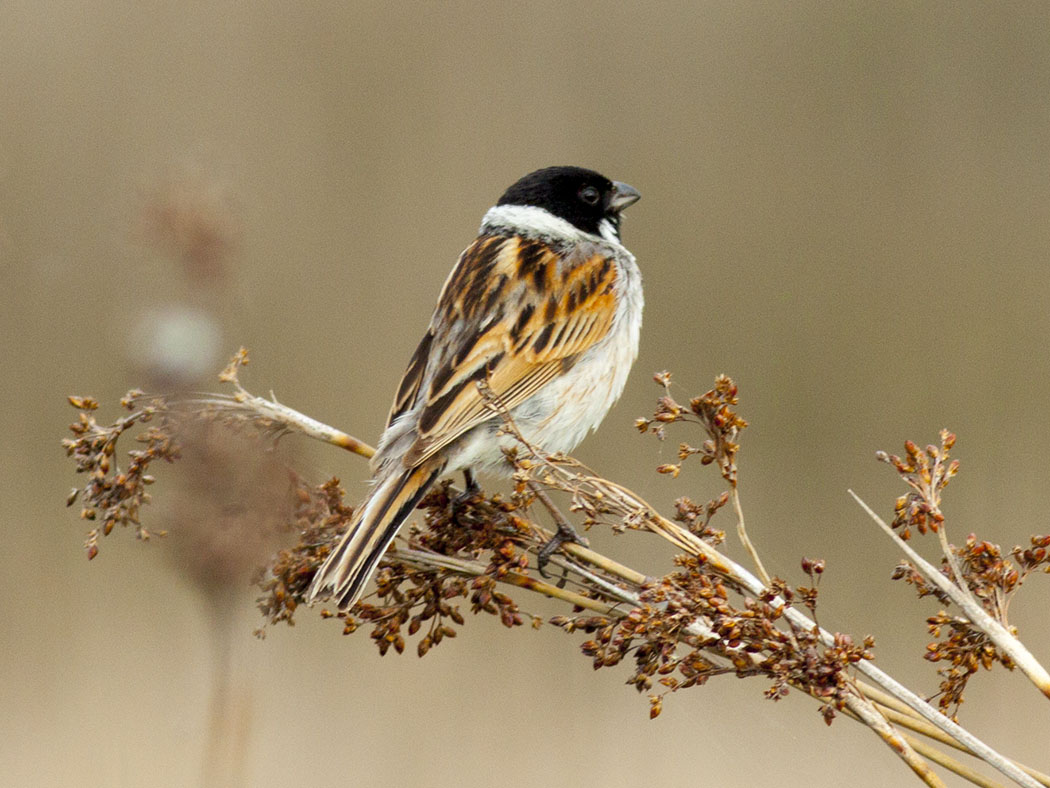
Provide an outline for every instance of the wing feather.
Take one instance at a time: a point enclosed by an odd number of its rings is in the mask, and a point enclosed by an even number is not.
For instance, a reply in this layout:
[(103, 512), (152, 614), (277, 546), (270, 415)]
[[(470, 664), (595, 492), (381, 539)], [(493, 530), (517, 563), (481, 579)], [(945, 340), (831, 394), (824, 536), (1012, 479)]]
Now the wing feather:
[(400, 383), (386, 423), (387, 428), (401, 415), (410, 409), (418, 394), (426, 368), (434, 334), (429, 329), (418, 346)]
[[(444, 287), (429, 330), (408, 368), (390, 417), (418, 407), (417, 440), (405, 457), (405, 465), (418, 465), (493, 414), (475, 385), (483, 379), (510, 410), (530, 398), (578, 356), (607, 335), (617, 310), (614, 291), (617, 267), (598, 245), (583, 247), (567, 257), (539, 240), (483, 236), (464, 252)], [(424, 370), (420, 359), (423, 352), (428, 354)]]

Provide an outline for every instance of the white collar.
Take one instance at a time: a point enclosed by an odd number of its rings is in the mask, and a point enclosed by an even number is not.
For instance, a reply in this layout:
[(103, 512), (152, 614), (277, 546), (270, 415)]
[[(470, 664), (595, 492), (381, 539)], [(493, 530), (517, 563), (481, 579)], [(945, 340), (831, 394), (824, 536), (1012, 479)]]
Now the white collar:
[(600, 222), (600, 235), (586, 233), (565, 220), (538, 206), (499, 205), (490, 208), (483, 218), (480, 230), (481, 235), (501, 230), (526, 237), (551, 239), (558, 241), (573, 242), (585, 240), (592, 242), (596, 241), (620, 247), (622, 243), (616, 236), (615, 229), (608, 220), (604, 219)]

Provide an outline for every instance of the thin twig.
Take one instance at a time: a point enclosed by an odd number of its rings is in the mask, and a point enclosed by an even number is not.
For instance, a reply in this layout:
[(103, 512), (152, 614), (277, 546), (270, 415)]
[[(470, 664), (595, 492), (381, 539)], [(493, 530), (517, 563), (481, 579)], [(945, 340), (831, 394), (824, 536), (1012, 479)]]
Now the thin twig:
[(937, 524), (937, 533), (942, 551), (950, 567), (954, 577), (955, 584), (966, 597), (970, 599), (973, 604), (979, 606), (980, 604), (967, 583), (963, 574), (956, 555), (949, 544), (947, 538), (945, 523), (942, 521)]
[(731, 488), (731, 498), (738, 519), (737, 528), (739, 538), (755, 565), (760, 578), (767, 588), (771, 585), (771, 578), (764, 566), (755, 547), (752, 543), (746, 531), (744, 516), (740, 499), (738, 487), (734, 483)]

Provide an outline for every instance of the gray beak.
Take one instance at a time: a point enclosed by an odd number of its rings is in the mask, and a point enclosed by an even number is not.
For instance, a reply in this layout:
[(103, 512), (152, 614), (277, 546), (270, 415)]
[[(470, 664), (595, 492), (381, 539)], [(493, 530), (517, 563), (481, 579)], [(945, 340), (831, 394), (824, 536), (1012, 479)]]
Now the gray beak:
[(610, 198), (608, 207), (610, 210), (618, 213), (636, 202), (640, 199), (641, 195), (636, 189), (631, 186), (621, 182), (614, 182), (612, 194)]

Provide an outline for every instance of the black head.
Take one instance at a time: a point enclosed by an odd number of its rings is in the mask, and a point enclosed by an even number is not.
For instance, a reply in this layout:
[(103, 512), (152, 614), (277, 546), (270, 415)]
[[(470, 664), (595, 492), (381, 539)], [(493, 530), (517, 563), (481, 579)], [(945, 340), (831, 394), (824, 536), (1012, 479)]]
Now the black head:
[(508, 189), (499, 200), (497, 205), (532, 206), (542, 208), (587, 233), (601, 235), (601, 221), (607, 220), (613, 232), (619, 237), (620, 212), (640, 198), (640, 194), (628, 185), (610, 180), (595, 171), (573, 166), (556, 166), (535, 171), (523, 177)]

